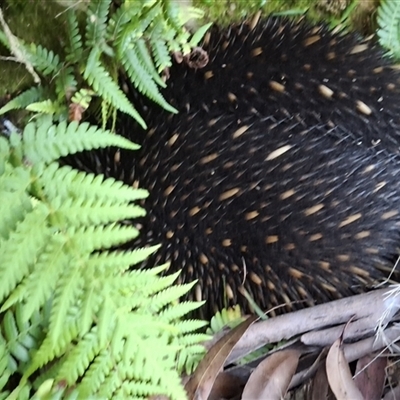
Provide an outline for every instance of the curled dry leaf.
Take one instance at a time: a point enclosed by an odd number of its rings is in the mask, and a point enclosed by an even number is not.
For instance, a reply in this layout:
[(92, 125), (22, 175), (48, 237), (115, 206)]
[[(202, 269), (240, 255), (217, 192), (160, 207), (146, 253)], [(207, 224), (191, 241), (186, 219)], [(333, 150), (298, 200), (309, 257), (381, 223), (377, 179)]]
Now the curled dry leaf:
[(230, 354), (233, 348), (247, 330), (248, 328), (257, 318), (256, 316), (252, 316), (232, 330), (226, 335), (217, 341), (211, 348), (198, 366), (196, 370), (185, 386), (189, 400), (195, 399), (198, 400), (207, 400), (218, 374), (224, 365), (227, 358)]
[(332, 345), (328, 353), (326, 361), (326, 368), (327, 376), (331, 389), (338, 400), (364, 400), (353, 379), (342, 349), (342, 345), (341, 338), (338, 338)]
[(250, 377), (243, 391), (242, 400), (262, 400), (266, 399), (275, 400), (280, 400), (286, 393), (293, 376), (295, 374), (301, 352), (297, 350), (290, 349), (275, 353), (268, 357), (259, 364)]

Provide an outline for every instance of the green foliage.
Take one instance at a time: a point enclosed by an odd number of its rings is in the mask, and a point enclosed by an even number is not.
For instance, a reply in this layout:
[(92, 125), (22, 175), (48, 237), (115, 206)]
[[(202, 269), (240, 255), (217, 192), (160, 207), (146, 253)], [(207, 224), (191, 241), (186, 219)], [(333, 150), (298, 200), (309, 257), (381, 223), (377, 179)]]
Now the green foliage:
[(141, 263), (159, 246), (123, 251), (114, 248), (138, 236), (135, 226), (118, 223), (144, 215), (144, 210), (134, 202), (147, 196), (147, 191), (130, 187), (114, 180), (81, 172), (57, 163), (60, 157), (81, 151), (111, 146), (135, 150), (137, 146), (125, 139), (87, 124), (61, 122), (54, 126), (48, 117), (27, 125), (22, 134), (13, 131), (8, 138), (0, 137), (0, 303), (0, 398), (20, 399), (37, 398), (146, 398), (150, 395), (164, 394), (178, 400), (186, 398), (178, 372), (191, 360), (191, 366), (205, 349), (199, 343), (208, 336), (194, 333), (205, 322), (195, 320), (181, 321), (181, 317), (197, 308), (199, 303), (187, 302), (177, 303), (178, 298), (189, 291), (194, 284), (173, 285), (178, 275), (160, 276), (167, 266), (146, 270), (130, 268)]
[[(92, 0), (82, 9), (71, 7), (59, 15), (60, 23), (65, 23), (67, 27), (67, 37), (62, 55), (34, 43), (29, 45), (0, 31), (0, 38), (13, 53), (18, 52), (20, 61), (28, 66), (32, 66), (41, 79), (41, 84), (24, 92), (0, 109), (0, 115), (12, 109), (25, 108), (35, 113), (52, 115), (56, 120), (66, 120), (71, 110), (78, 106), (83, 111), (87, 108), (93, 95), (100, 96), (103, 103), (102, 107), (117, 109), (132, 116), (145, 128), (145, 122), (129, 101), (119, 86), (117, 79), (122, 68), (135, 87), (142, 93), (169, 111), (176, 112), (174, 108), (168, 104), (160, 93), (159, 88), (165, 85), (159, 74), (171, 64), (171, 51), (187, 53), (200, 41), (209, 25), (202, 27), (192, 38), (184, 25), (190, 19), (202, 17), (202, 13), (198, 9), (182, 7), (180, 3), (167, 0), (122, 1), (118, 7), (110, 0)], [(78, 102), (75, 94), (83, 90), (87, 93), (85, 103)], [(82, 11), (86, 13), (85, 24), (80, 24)], [(113, 114), (109, 112), (102, 115)]]
[(400, 2), (393, 0), (383, 0), (378, 9), (378, 15), (377, 20), (379, 27), (377, 32), (380, 44), (388, 51), (389, 55), (397, 59), (400, 59), (400, 32), (399, 28), (400, 24)]
[(233, 329), (246, 319), (242, 315), (241, 308), (237, 305), (235, 307), (229, 308), (225, 308), (215, 314), (211, 319), (209, 328), (207, 329), (207, 333), (211, 334), (220, 333), (223, 329), (228, 328)]

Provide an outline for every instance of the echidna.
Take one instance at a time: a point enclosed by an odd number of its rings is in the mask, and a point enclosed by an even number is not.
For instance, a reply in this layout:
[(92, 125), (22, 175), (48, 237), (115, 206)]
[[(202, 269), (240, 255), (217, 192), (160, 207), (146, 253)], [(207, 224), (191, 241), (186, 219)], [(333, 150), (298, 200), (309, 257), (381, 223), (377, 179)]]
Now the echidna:
[(334, 34), (324, 27), (272, 18), (268, 18), (253, 27), (245, 23), (211, 31), (203, 45), (210, 62), (203, 68), (195, 68), (187, 63), (176, 63), (169, 71), (168, 88), (162, 92), (167, 101), (180, 111), (178, 115), (171, 115), (150, 102), (136, 104), (150, 127), (146, 133), (132, 120), (122, 116), (117, 131), (143, 146), (137, 153), (121, 153), (119, 158), (114, 157), (115, 151), (85, 159), (85, 169), (102, 172), (148, 189), (151, 195), (144, 203), (149, 215), (142, 221), (141, 237), (134, 245), (163, 244), (149, 265), (171, 260), (171, 270), (183, 269), (181, 277), (184, 281), (200, 280), (193, 294), (194, 298), (208, 300), (202, 314), (208, 318), (215, 310), (238, 302), (245, 312), (249, 310), (248, 302), (239, 291), (242, 285), (264, 310), (286, 303), (280, 312), (361, 292), (386, 278), (397, 259), (400, 239), (400, 74), (385, 61), (379, 48), (370, 40), (361, 40), (354, 34)]

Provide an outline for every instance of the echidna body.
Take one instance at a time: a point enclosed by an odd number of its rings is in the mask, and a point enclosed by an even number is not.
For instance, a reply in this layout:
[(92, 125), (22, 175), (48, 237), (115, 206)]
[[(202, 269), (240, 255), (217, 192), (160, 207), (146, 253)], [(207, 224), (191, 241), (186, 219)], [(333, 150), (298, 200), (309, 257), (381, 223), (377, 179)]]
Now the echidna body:
[(239, 290), (242, 285), (264, 310), (286, 303), (279, 312), (361, 292), (387, 277), (398, 255), (400, 224), (400, 76), (383, 58), (377, 47), (369, 41), (360, 41), (356, 36), (329, 33), (328, 29), (279, 19), (266, 19), (252, 29), (248, 24), (235, 25), (223, 30), (213, 29), (203, 45), (210, 59), (204, 68), (192, 68), (185, 63), (173, 65), (169, 72), (168, 87), (163, 93), (167, 101), (179, 110), (179, 115), (170, 115), (151, 102), (136, 104), (149, 125), (148, 132), (143, 132), (133, 120), (121, 117), (118, 132), (143, 146), (137, 153), (123, 153), (117, 162), (111, 152), (102, 159), (100, 168), (93, 162), (85, 167), (133, 182), (150, 191), (150, 197), (143, 203), (149, 214), (142, 222), (141, 237), (134, 245), (163, 244), (149, 265), (170, 261), (172, 270), (182, 269), (181, 279), (186, 282), (199, 279), (193, 297), (208, 300), (202, 314), (207, 316), (227, 305), (239, 303), (246, 312), (249, 305)]

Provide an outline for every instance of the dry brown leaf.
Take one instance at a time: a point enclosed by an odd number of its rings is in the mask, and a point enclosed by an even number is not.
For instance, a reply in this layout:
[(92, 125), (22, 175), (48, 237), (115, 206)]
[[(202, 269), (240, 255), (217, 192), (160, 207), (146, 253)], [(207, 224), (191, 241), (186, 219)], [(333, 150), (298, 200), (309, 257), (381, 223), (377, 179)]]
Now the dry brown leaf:
[(244, 389), (242, 396), (242, 400), (262, 400), (266, 399), (275, 400), (275, 399), (280, 400), (285, 394), (293, 376), (295, 374), (301, 352), (297, 350), (288, 349), (280, 352), (275, 353), (268, 357), (259, 364), (250, 377)]
[(246, 382), (243, 378), (227, 373), (223, 371), (218, 374), (215, 381), (210, 394), (207, 400), (214, 400), (229, 399), (234, 398), (243, 391), (243, 388)]
[(185, 386), (189, 400), (207, 400), (218, 374), (222, 368), (227, 358), (230, 354), (233, 348), (254, 321), (259, 318), (256, 316), (252, 316), (232, 330), (216, 342), (211, 348), (196, 369), (196, 370)]
[(69, 106), (69, 111), (68, 118), (70, 122), (74, 121), (81, 122), (83, 113), (85, 110), (81, 105), (73, 103), (72, 102)]
[(348, 363), (345, 358), (342, 348), (341, 338), (338, 338), (332, 345), (328, 353), (326, 361), (326, 369), (328, 381), (333, 392), (338, 400), (364, 400), (362, 395), (352, 378)]
[(308, 397), (311, 400), (324, 400), (329, 398), (329, 385), (326, 373), (325, 365), (321, 363), (321, 364), (318, 368), (314, 378), (313, 378), (311, 383), (310, 394)]
[(365, 356), (358, 361), (354, 381), (356, 385), (366, 400), (380, 400), (383, 392), (386, 375), (387, 357)]

